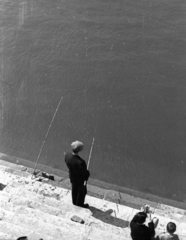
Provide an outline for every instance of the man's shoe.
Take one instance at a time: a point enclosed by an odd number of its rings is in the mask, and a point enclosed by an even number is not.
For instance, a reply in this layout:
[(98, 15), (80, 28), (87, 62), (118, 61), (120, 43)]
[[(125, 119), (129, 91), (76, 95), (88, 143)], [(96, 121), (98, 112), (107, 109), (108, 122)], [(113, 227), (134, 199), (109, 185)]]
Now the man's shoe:
[(89, 208), (89, 204), (83, 204), (83, 206), (81, 207), (85, 208)]

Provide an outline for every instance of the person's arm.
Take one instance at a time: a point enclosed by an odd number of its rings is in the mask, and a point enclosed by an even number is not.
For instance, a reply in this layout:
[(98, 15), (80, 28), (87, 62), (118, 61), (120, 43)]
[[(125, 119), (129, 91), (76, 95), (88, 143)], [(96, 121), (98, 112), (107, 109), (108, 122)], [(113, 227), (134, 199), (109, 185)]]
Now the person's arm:
[(146, 205), (148, 206), (144, 208), (144, 212), (148, 215), (149, 221), (148, 225), (150, 234), (154, 236), (155, 234), (155, 228), (154, 223), (152, 219), (152, 214), (151, 216), (152, 213), (150, 209), (150, 206)]
[(132, 222), (136, 223), (137, 221), (137, 214), (136, 214), (131, 221)]
[(86, 181), (87, 181), (90, 175), (90, 173), (88, 169), (87, 171), (87, 167), (85, 162), (82, 162), (80, 166), (80, 171), (82, 178)]
[(155, 230), (153, 221), (151, 220), (148, 224), (150, 235), (153, 236), (155, 235)]
[(136, 224), (137, 222), (137, 213), (133, 218), (130, 223), (130, 225), (131, 231)]
[(157, 240), (163, 240), (164, 238), (165, 233), (164, 232), (160, 233), (157, 237)]
[(151, 211), (149, 214), (149, 220), (152, 221)]

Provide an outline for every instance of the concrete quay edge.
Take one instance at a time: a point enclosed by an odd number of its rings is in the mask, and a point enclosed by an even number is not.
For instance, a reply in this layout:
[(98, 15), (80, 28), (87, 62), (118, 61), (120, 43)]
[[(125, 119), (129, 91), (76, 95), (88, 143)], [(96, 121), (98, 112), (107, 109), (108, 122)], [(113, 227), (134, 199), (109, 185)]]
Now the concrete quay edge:
[[(179, 209), (186, 210), (186, 202), (181, 202), (169, 199), (162, 198), (151, 194), (145, 193), (140, 192), (132, 189), (124, 188), (119, 187), (112, 184), (107, 183), (94, 179), (90, 178), (88, 182), (88, 188), (89, 194), (98, 198), (105, 199), (123, 205), (140, 209), (143, 204), (147, 204), (151, 205), (155, 209), (163, 209), (161, 210), (167, 209), (167, 206), (174, 209), (174, 212), (177, 208), (179, 213)], [(35, 163), (27, 160), (0, 153), (0, 165), (4, 165), (11, 168), (13, 173), (13, 169), (16, 171), (21, 171), (16, 174), (25, 175), (29, 173), (33, 173)], [(63, 188), (71, 189), (71, 185), (70, 185), (68, 172), (63, 171), (58, 169), (51, 168), (51, 167), (40, 164), (37, 165), (36, 172), (45, 172), (49, 173), (55, 177), (55, 181), (47, 181), (54, 186), (65, 187)], [(25, 173), (22, 172), (23, 166), (26, 167)]]
[[(177, 230), (181, 230), (186, 227), (186, 212), (184, 209), (172, 207), (172, 206), (152, 202), (145, 199), (136, 198), (130, 195), (120, 193), (97, 187), (98, 186), (88, 185), (88, 201), (90, 196), (97, 198), (97, 202), (101, 203), (107, 202), (111, 202), (116, 205), (119, 209), (125, 206), (130, 210), (133, 214), (139, 210), (142, 204), (147, 203), (151, 205), (155, 215), (165, 220), (162, 221), (174, 221), (181, 226)], [(15, 163), (11, 163), (7, 161), (0, 160), (0, 171), (4, 171), (8, 174), (14, 175), (25, 179), (30, 177), (33, 172), (32, 168), (25, 167), (24, 165), (19, 165)], [(43, 179), (43, 184), (49, 185), (70, 190), (71, 186), (67, 175), (60, 178), (59, 176), (53, 176), (57, 181), (52, 181), (48, 179)], [(184, 229), (181, 234), (181, 239), (186, 239), (186, 232)], [(161, 229), (166, 226), (162, 225)], [(94, 232), (95, 237), (97, 232)]]

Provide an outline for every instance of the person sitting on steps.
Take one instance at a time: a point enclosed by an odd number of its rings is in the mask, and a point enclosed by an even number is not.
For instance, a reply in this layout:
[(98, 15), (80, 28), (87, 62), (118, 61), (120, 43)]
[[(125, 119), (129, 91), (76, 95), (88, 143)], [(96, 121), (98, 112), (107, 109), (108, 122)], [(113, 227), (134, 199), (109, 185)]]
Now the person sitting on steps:
[(23, 236), (18, 238), (16, 239), (18, 240), (28, 240), (27, 236)]
[(158, 235), (157, 240), (179, 240), (179, 238), (177, 234), (175, 234), (176, 228), (176, 224), (172, 222), (170, 222), (167, 224), (166, 231), (167, 232), (164, 232)]
[[(131, 232), (131, 236), (133, 240), (151, 240), (154, 238), (155, 234), (155, 229), (157, 226), (159, 221), (158, 218), (154, 217), (155, 218), (151, 219), (151, 215), (150, 208), (148, 205), (145, 205), (141, 212), (139, 212), (135, 215), (130, 223)], [(149, 213), (150, 221), (147, 226), (144, 224)]]

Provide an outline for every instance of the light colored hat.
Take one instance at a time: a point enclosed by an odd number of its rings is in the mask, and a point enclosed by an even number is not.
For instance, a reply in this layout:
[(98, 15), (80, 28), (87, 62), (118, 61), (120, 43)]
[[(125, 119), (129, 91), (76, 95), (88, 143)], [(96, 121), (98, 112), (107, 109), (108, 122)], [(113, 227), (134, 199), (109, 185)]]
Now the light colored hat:
[(77, 140), (78, 141), (72, 142), (71, 146), (72, 150), (76, 151), (74, 152), (79, 152), (83, 150), (83, 143)]

